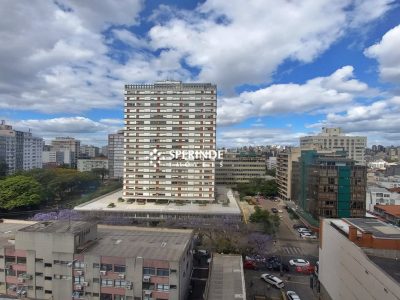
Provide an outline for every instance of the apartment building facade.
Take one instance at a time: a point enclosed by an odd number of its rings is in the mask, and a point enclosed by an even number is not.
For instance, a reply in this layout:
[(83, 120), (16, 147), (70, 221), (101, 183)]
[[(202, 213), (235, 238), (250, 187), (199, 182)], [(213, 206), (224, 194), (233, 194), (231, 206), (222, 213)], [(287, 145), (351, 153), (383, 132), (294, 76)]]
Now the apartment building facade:
[(262, 156), (252, 155), (245, 153), (239, 153), (225, 152), (222, 159), (216, 161), (216, 176), (216, 184), (218, 184), (230, 186), (234, 186), (239, 183), (244, 183), (248, 182), (253, 179), (257, 178), (261, 178), (265, 177), (266, 171), (266, 159)]
[(93, 158), (99, 156), (100, 151), (99, 147), (98, 147), (91, 145), (81, 145), (80, 148), (80, 152), (79, 156), (82, 158)]
[(88, 172), (93, 170), (94, 169), (104, 169), (108, 170), (109, 166), (109, 164), (108, 159), (104, 158), (99, 158), (95, 159), (78, 159), (77, 166), (78, 171), (83, 172)]
[(160, 200), (189, 202), (193, 201), (212, 202), (215, 198), (215, 164), (216, 140), (216, 86), (209, 83), (187, 83), (164, 81), (153, 84), (125, 85), (125, 135), (124, 148), (125, 154), (123, 188), (123, 198), (143, 202)]
[(0, 122), (0, 159), (6, 163), (8, 175), (17, 172), (15, 171), (30, 170), (36, 168), (42, 168), (43, 139), (38, 137), (33, 136), (31, 132), (26, 132), (14, 130), (12, 126), (8, 125), (3, 121)]
[(0, 228), (9, 229), (2, 233), (11, 239), (1, 239), (0, 258), (0, 293), (12, 296), (20, 296), (38, 299), (52, 299), (56, 300), (75, 299), (118, 300), (183, 299), (187, 296), (192, 266), (192, 242), (193, 234), (192, 230), (153, 229), (126, 227), (104, 226), (83, 222), (53, 221), (35, 223), (31, 225), (12, 224), (12, 220), (0, 224)]
[(71, 156), (71, 159), (69, 163), (68, 162), (64, 162), (64, 163), (69, 165), (74, 168), (78, 167), (77, 166), (77, 160), (79, 156), (80, 152), (80, 141), (75, 139), (76, 138), (68, 137), (56, 137), (55, 140), (51, 140), (51, 148), (53, 151), (57, 151), (67, 153), (69, 152)]
[(293, 196), (292, 189), (292, 170), (293, 162), (297, 161), (301, 153), (300, 148), (290, 148), (278, 153), (277, 157), (276, 172), (276, 180), (278, 188), (279, 197), (284, 200), (292, 200)]
[(110, 178), (119, 179), (123, 178), (124, 164), (124, 131), (120, 129), (117, 133), (108, 135), (108, 145), (107, 149), (109, 164), (109, 174)]
[(354, 160), (357, 164), (366, 165), (365, 156), (365, 151), (367, 144), (367, 137), (359, 136), (348, 136), (344, 134), (341, 128), (327, 128), (323, 127), (322, 132), (317, 135), (313, 136), (305, 136), (300, 138), (300, 149), (307, 149), (314, 148), (318, 150), (343, 150), (347, 152), (347, 157)]

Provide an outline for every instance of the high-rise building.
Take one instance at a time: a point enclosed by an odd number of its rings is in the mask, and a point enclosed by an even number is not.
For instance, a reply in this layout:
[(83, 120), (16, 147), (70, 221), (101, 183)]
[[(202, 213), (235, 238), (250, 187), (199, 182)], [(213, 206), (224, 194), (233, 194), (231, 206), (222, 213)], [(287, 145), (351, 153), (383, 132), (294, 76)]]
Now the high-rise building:
[(100, 149), (100, 154), (106, 157), (108, 157), (108, 145), (104, 145), (106, 146), (102, 146)]
[(120, 179), (123, 177), (124, 163), (124, 131), (120, 129), (117, 133), (108, 135), (108, 145), (107, 149), (108, 153), (109, 169), (109, 178)]
[(7, 166), (8, 174), (12, 174), (21, 170), (30, 170), (36, 168), (42, 168), (43, 139), (33, 136), (31, 132), (25, 132), (14, 130), (11, 125), (6, 125), (3, 120), (0, 125), (0, 160), (3, 160)]
[(123, 198), (146, 202), (158, 200), (173, 201), (191, 201), (210, 202), (215, 200), (215, 167), (216, 145), (216, 85), (208, 83), (186, 83), (166, 81), (152, 84), (125, 85), (125, 153)]
[(80, 141), (75, 139), (76, 138), (68, 137), (56, 137), (55, 140), (51, 140), (52, 150), (55, 151), (60, 151), (64, 152), (66, 151), (71, 153), (72, 158), (70, 162), (69, 163), (65, 162), (63, 163), (68, 164), (72, 167), (75, 168), (77, 167), (77, 160), (79, 156), (80, 150)]
[(348, 136), (344, 134), (341, 128), (327, 128), (323, 127), (322, 132), (317, 135), (313, 136), (305, 136), (300, 138), (300, 148), (305, 149), (314, 148), (318, 150), (342, 150), (346, 151), (348, 158), (355, 160), (357, 164), (365, 165), (365, 151), (367, 144), (367, 138), (362, 136)]
[(293, 197), (292, 192), (292, 165), (294, 161), (297, 161), (301, 153), (299, 148), (290, 148), (278, 153), (277, 157), (276, 172), (276, 180), (278, 187), (278, 193), (280, 198), (284, 200), (292, 200)]
[(66, 299), (111, 300), (132, 299), (171, 299), (182, 300), (187, 299), (192, 269), (193, 230), (160, 229), (98, 225), (80, 221), (55, 221), (35, 222), (4, 220), (0, 225), (0, 269), (0, 293), (20, 298), (65, 300)]
[(99, 154), (99, 147), (98, 147), (91, 145), (81, 145), (80, 148), (80, 157), (83, 158), (93, 158), (98, 156)]

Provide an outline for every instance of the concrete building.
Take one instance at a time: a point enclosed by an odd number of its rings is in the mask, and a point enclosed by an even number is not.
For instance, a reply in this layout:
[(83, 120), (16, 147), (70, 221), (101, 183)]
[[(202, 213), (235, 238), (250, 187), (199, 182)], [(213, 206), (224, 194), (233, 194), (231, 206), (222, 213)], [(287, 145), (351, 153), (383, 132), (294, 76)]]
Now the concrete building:
[(75, 157), (75, 152), (73, 152), (67, 149), (60, 149), (62, 150), (54, 151), (56, 150), (43, 151), (42, 161), (44, 167), (55, 167), (63, 165), (67, 165), (70, 166), (74, 163)]
[(55, 151), (61, 151), (65, 152), (66, 151), (71, 153), (72, 157), (71, 161), (68, 164), (65, 160), (64, 163), (69, 165), (74, 168), (78, 167), (77, 166), (77, 160), (79, 156), (80, 150), (80, 141), (75, 139), (76, 138), (68, 137), (56, 137), (55, 140), (51, 141), (52, 150)]
[(386, 170), (385, 169), (387, 164), (388, 164), (385, 160), (381, 159), (379, 159), (377, 160), (368, 162), (368, 167), (374, 169)]
[(375, 205), (379, 204), (380, 205), (400, 205), (400, 193), (396, 192), (393, 192), (385, 188), (373, 186), (371, 186), (367, 188), (366, 199), (366, 207), (367, 211), (373, 212), (374, 210)]
[(365, 218), (347, 219), (325, 219), (321, 222), (320, 231), (319, 264), (318, 278), (320, 287), (320, 300), (355, 300), (359, 299), (368, 300), (378, 299), (393, 300), (398, 300), (400, 296), (400, 263), (397, 258), (400, 250), (400, 229), (387, 224), (378, 220)]
[(79, 157), (82, 158), (93, 158), (99, 156), (99, 147), (98, 147), (91, 145), (81, 145), (80, 148), (80, 152)]
[(108, 135), (108, 144), (107, 148), (108, 150), (109, 170), (109, 174), (110, 178), (118, 179), (122, 179), (123, 175), (124, 167), (124, 133), (122, 129), (116, 133)]
[(277, 158), (276, 156), (272, 156), (267, 159), (267, 169), (270, 170), (276, 169), (277, 163)]
[(400, 205), (398, 204), (396, 205), (375, 205), (374, 209), (374, 213), (393, 225), (400, 226)]
[(278, 187), (279, 197), (284, 200), (292, 200), (292, 166), (294, 161), (297, 161), (301, 153), (300, 148), (289, 148), (284, 151), (278, 153), (277, 157), (276, 176), (276, 180)]
[(266, 164), (265, 157), (255, 155), (255, 154), (225, 152), (222, 159), (216, 161), (215, 172), (216, 184), (231, 186), (234, 186), (239, 183), (244, 183), (248, 182), (253, 179), (257, 178), (261, 178), (265, 177), (266, 171)]
[(385, 175), (386, 177), (393, 176), (400, 176), (400, 164), (394, 164), (387, 166), (385, 171)]
[(5, 124), (5, 121), (1, 121), (0, 126), (0, 160), (4, 160), (7, 166), (8, 174), (12, 174), (18, 171), (35, 169), (36, 168), (42, 168), (43, 139), (33, 136), (31, 132), (24, 132), (15, 130), (9, 125)]
[(378, 186), (389, 189), (394, 188), (400, 188), (400, 176), (398, 175), (394, 176), (378, 176), (375, 178), (375, 182)]
[(215, 172), (216, 136), (216, 86), (209, 83), (185, 83), (170, 81), (164, 81), (151, 84), (125, 85), (125, 140), (124, 147), (125, 151), (123, 193), (124, 198), (143, 202), (154, 201), (161, 199), (167, 201), (196, 201), (211, 202), (215, 200)]
[(108, 157), (108, 145), (104, 145), (106, 146), (102, 146), (100, 149), (100, 154), (106, 156), (104, 157)]
[(346, 151), (348, 158), (355, 160), (358, 164), (365, 165), (365, 151), (367, 144), (367, 138), (360, 136), (348, 136), (344, 134), (341, 128), (327, 128), (323, 127), (322, 132), (317, 135), (313, 136), (306, 136), (300, 138), (300, 148), (304, 149), (313, 147), (318, 150), (342, 150)]
[(304, 211), (310, 213), (316, 221), (321, 217), (361, 217), (365, 216), (365, 201), (367, 178), (367, 167), (355, 164), (354, 160), (346, 158), (346, 153), (342, 151), (338, 152), (322, 153), (315, 150), (303, 150), (297, 162), (293, 167), (293, 184), (292, 188), (296, 195), (296, 202)]
[(109, 165), (108, 160), (109, 159), (103, 158), (98, 158), (94, 159), (78, 159), (77, 167), (78, 171), (82, 172), (86, 172), (91, 171), (94, 169), (104, 169), (108, 170)]
[(109, 300), (160, 299), (185, 299), (188, 293), (192, 264), (193, 230), (156, 229), (97, 225), (85, 222), (52, 221), (35, 223), (31, 225), (23, 224), (19, 221), (4, 221), (0, 226), (0, 251), (1, 255), (0, 262), (0, 293), (16, 296), (23, 296), (36, 299), (46, 299), (63, 300), (68, 299)]

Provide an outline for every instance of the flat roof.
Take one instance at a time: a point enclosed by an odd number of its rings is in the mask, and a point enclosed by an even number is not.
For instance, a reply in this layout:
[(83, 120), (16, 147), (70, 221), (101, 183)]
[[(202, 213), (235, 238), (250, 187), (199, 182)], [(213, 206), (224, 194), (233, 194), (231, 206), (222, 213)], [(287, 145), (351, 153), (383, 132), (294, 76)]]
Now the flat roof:
[(377, 257), (377, 256), (368, 255), (368, 258), (381, 268), (381, 269), (399, 283), (400, 283), (400, 260), (392, 258)]
[(385, 239), (400, 239), (400, 228), (394, 226), (386, 223), (377, 219), (369, 218), (343, 218), (344, 221), (354, 226), (359, 230), (363, 232), (370, 232), (375, 237)]
[(26, 232), (36, 232), (57, 233), (72, 233), (72, 234), (80, 232), (83, 228), (92, 226), (89, 222), (79, 221), (65, 221), (57, 220), (55, 221), (46, 221), (38, 222), (29, 226), (20, 229), (19, 231)]
[(374, 206), (382, 210), (383, 210), (387, 213), (391, 215), (400, 217), (400, 205), (376, 205)]
[(207, 300), (224, 300), (241, 299), (245, 300), (246, 296), (242, 261), (242, 257), (239, 255), (231, 255), (213, 254), (211, 270), (209, 281), (210, 285)]
[(157, 228), (147, 228), (135, 227), (98, 225), (97, 236), (97, 240), (81, 253), (86, 254), (102, 256), (133, 257), (141, 257), (145, 259), (152, 259), (172, 261), (179, 261), (187, 246), (191, 242), (193, 234), (193, 230)]
[[(216, 190), (217, 198), (219, 200), (229, 199), (229, 204), (225, 206), (219, 203), (208, 203), (205, 205), (201, 205), (193, 203), (186, 203), (183, 205), (178, 205), (174, 203), (164, 204), (157, 204), (153, 202), (144, 204), (140, 204), (136, 202), (132, 203), (127, 203), (127, 201), (122, 202), (118, 202), (118, 198), (122, 197), (122, 190), (99, 197), (75, 207), (74, 210), (81, 211), (93, 211), (116, 212), (158, 213), (177, 214), (208, 214), (235, 215), (241, 215), (241, 211), (231, 189), (227, 189), (226, 187), (218, 186)], [(106, 207), (111, 203), (115, 203), (115, 207), (111, 208)]]
[(13, 220), (3, 219), (3, 221), (0, 225), (0, 247), (11, 246), (15, 244), (11, 241), (15, 241), (15, 236), (17, 231), (23, 228), (33, 224), (37, 222), (31, 221), (27, 221)]

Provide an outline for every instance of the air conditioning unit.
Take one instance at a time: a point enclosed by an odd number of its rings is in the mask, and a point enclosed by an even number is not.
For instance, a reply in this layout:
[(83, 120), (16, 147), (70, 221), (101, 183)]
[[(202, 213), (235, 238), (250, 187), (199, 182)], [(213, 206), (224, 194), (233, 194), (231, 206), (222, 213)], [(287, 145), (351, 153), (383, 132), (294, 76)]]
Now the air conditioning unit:
[(75, 285), (75, 290), (82, 290), (82, 285)]
[(145, 296), (151, 297), (152, 293), (153, 292), (149, 290), (145, 290), (144, 293)]
[(89, 286), (89, 282), (82, 282), (82, 286), (85, 287)]
[(84, 272), (82, 270), (78, 270), (77, 269), (76, 274), (80, 276), (83, 275)]
[(67, 265), (67, 267), (72, 267), (73, 266), (73, 262), (69, 262)]
[(150, 282), (150, 277), (151, 279), (150, 275), (144, 275), (143, 278), (143, 282)]
[(125, 278), (125, 274), (118, 274), (118, 278), (123, 279)]
[(17, 281), (18, 279), (18, 283), (24, 283), (25, 281), (25, 279), (21, 277), (18, 277)]
[(131, 282), (127, 281), (125, 287), (127, 290), (131, 290), (133, 288), (133, 284)]
[(101, 270), (100, 273), (101, 276), (105, 276), (107, 273), (107, 271), (103, 270)]

